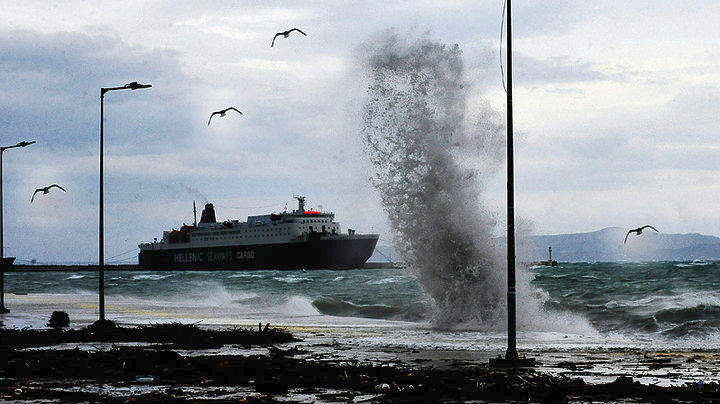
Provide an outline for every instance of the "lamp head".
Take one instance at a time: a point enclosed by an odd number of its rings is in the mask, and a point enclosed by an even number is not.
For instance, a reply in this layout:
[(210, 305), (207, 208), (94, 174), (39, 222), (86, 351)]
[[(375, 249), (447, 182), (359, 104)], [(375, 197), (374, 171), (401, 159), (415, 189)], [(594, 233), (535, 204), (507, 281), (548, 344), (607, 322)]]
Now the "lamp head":
[(15, 146), (21, 147), (25, 147), (32, 144), (36, 143), (36, 141), (29, 141), (31, 142), (25, 141), (23, 141), (19, 143)]
[(137, 82), (132, 82), (127, 84), (123, 87), (133, 90), (139, 89), (152, 87), (152, 85), (148, 84), (141, 84)]

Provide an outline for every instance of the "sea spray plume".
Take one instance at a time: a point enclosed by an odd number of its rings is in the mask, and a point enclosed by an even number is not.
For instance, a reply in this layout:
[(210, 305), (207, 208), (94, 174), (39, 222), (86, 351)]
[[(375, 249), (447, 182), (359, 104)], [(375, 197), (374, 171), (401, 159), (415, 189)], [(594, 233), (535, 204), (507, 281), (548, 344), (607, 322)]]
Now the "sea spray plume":
[(479, 199), (482, 182), (488, 173), (465, 167), (467, 162), (483, 159), (481, 166), (488, 171), (502, 159), (502, 151), (497, 140), (502, 134), (502, 126), (489, 120), (492, 111), (481, 111), (479, 124), (469, 125), (466, 113), (467, 87), (464, 82), (461, 52), (457, 45), (448, 46), (423, 38), (408, 44), (392, 33), (367, 46), (370, 77), (363, 129), (365, 152), (377, 171), (373, 180), (396, 235), (395, 242), (405, 261), (424, 289), (436, 303), (435, 324), (440, 327), (466, 327), (503, 328), (505, 301), (504, 265), (501, 256), (493, 248), (490, 242), (494, 221)]

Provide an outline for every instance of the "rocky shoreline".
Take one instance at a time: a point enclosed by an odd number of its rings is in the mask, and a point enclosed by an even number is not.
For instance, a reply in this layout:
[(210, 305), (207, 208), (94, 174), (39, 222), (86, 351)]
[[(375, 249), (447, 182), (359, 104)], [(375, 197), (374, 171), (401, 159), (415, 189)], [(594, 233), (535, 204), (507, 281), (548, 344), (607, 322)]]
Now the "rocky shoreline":
[[(346, 348), (339, 346), (321, 347), (304, 344), (285, 330), (266, 325), (253, 329), (203, 329), (195, 325), (173, 323), (147, 326), (32, 330), (0, 329), (0, 373), (0, 400), (47, 402), (238, 402), (413, 402), (520, 401), (524, 402), (611, 401), (640, 402), (674, 401), (679, 402), (706, 402), (720, 400), (720, 386), (714, 381), (665, 387), (642, 383), (622, 374), (609, 383), (588, 384), (579, 377), (549, 374), (536, 369), (508, 370), (488, 369), (486, 362), (458, 361), (451, 362), (389, 359), (368, 361), (360, 356), (333, 354)], [(565, 368), (584, 369), (585, 363), (562, 363)], [(656, 361), (656, 367), (662, 367), (668, 361)], [(223, 348), (233, 348), (233, 354), (224, 353)]]

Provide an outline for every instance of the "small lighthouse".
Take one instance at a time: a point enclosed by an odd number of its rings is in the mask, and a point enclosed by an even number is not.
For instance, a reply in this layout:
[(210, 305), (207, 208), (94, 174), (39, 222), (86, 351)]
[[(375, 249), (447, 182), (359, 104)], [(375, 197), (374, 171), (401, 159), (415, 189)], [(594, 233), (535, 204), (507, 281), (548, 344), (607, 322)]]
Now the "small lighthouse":
[(557, 266), (557, 261), (554, 261), (552, 258), (552, 248), (550, 245), (548, 248), (548, 260), (546, 261), (542, 261), (541, 260), (540, 265), (549, 266)]

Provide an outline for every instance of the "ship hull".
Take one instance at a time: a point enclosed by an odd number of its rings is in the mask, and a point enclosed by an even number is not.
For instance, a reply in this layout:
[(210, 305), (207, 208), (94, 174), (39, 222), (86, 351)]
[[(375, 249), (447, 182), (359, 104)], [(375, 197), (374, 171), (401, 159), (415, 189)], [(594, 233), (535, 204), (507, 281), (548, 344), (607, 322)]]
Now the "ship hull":
[(361, 268), (372, 254), (378, 239), (377, 236), (358, 236), (350, 238), (320, 238), (281, 244), (268, 244), (162, 249), (141, 250), (139, 254), (139, 266), (144, 269), (155, 270), (243, 270), (266, 269), (346, 269)]

